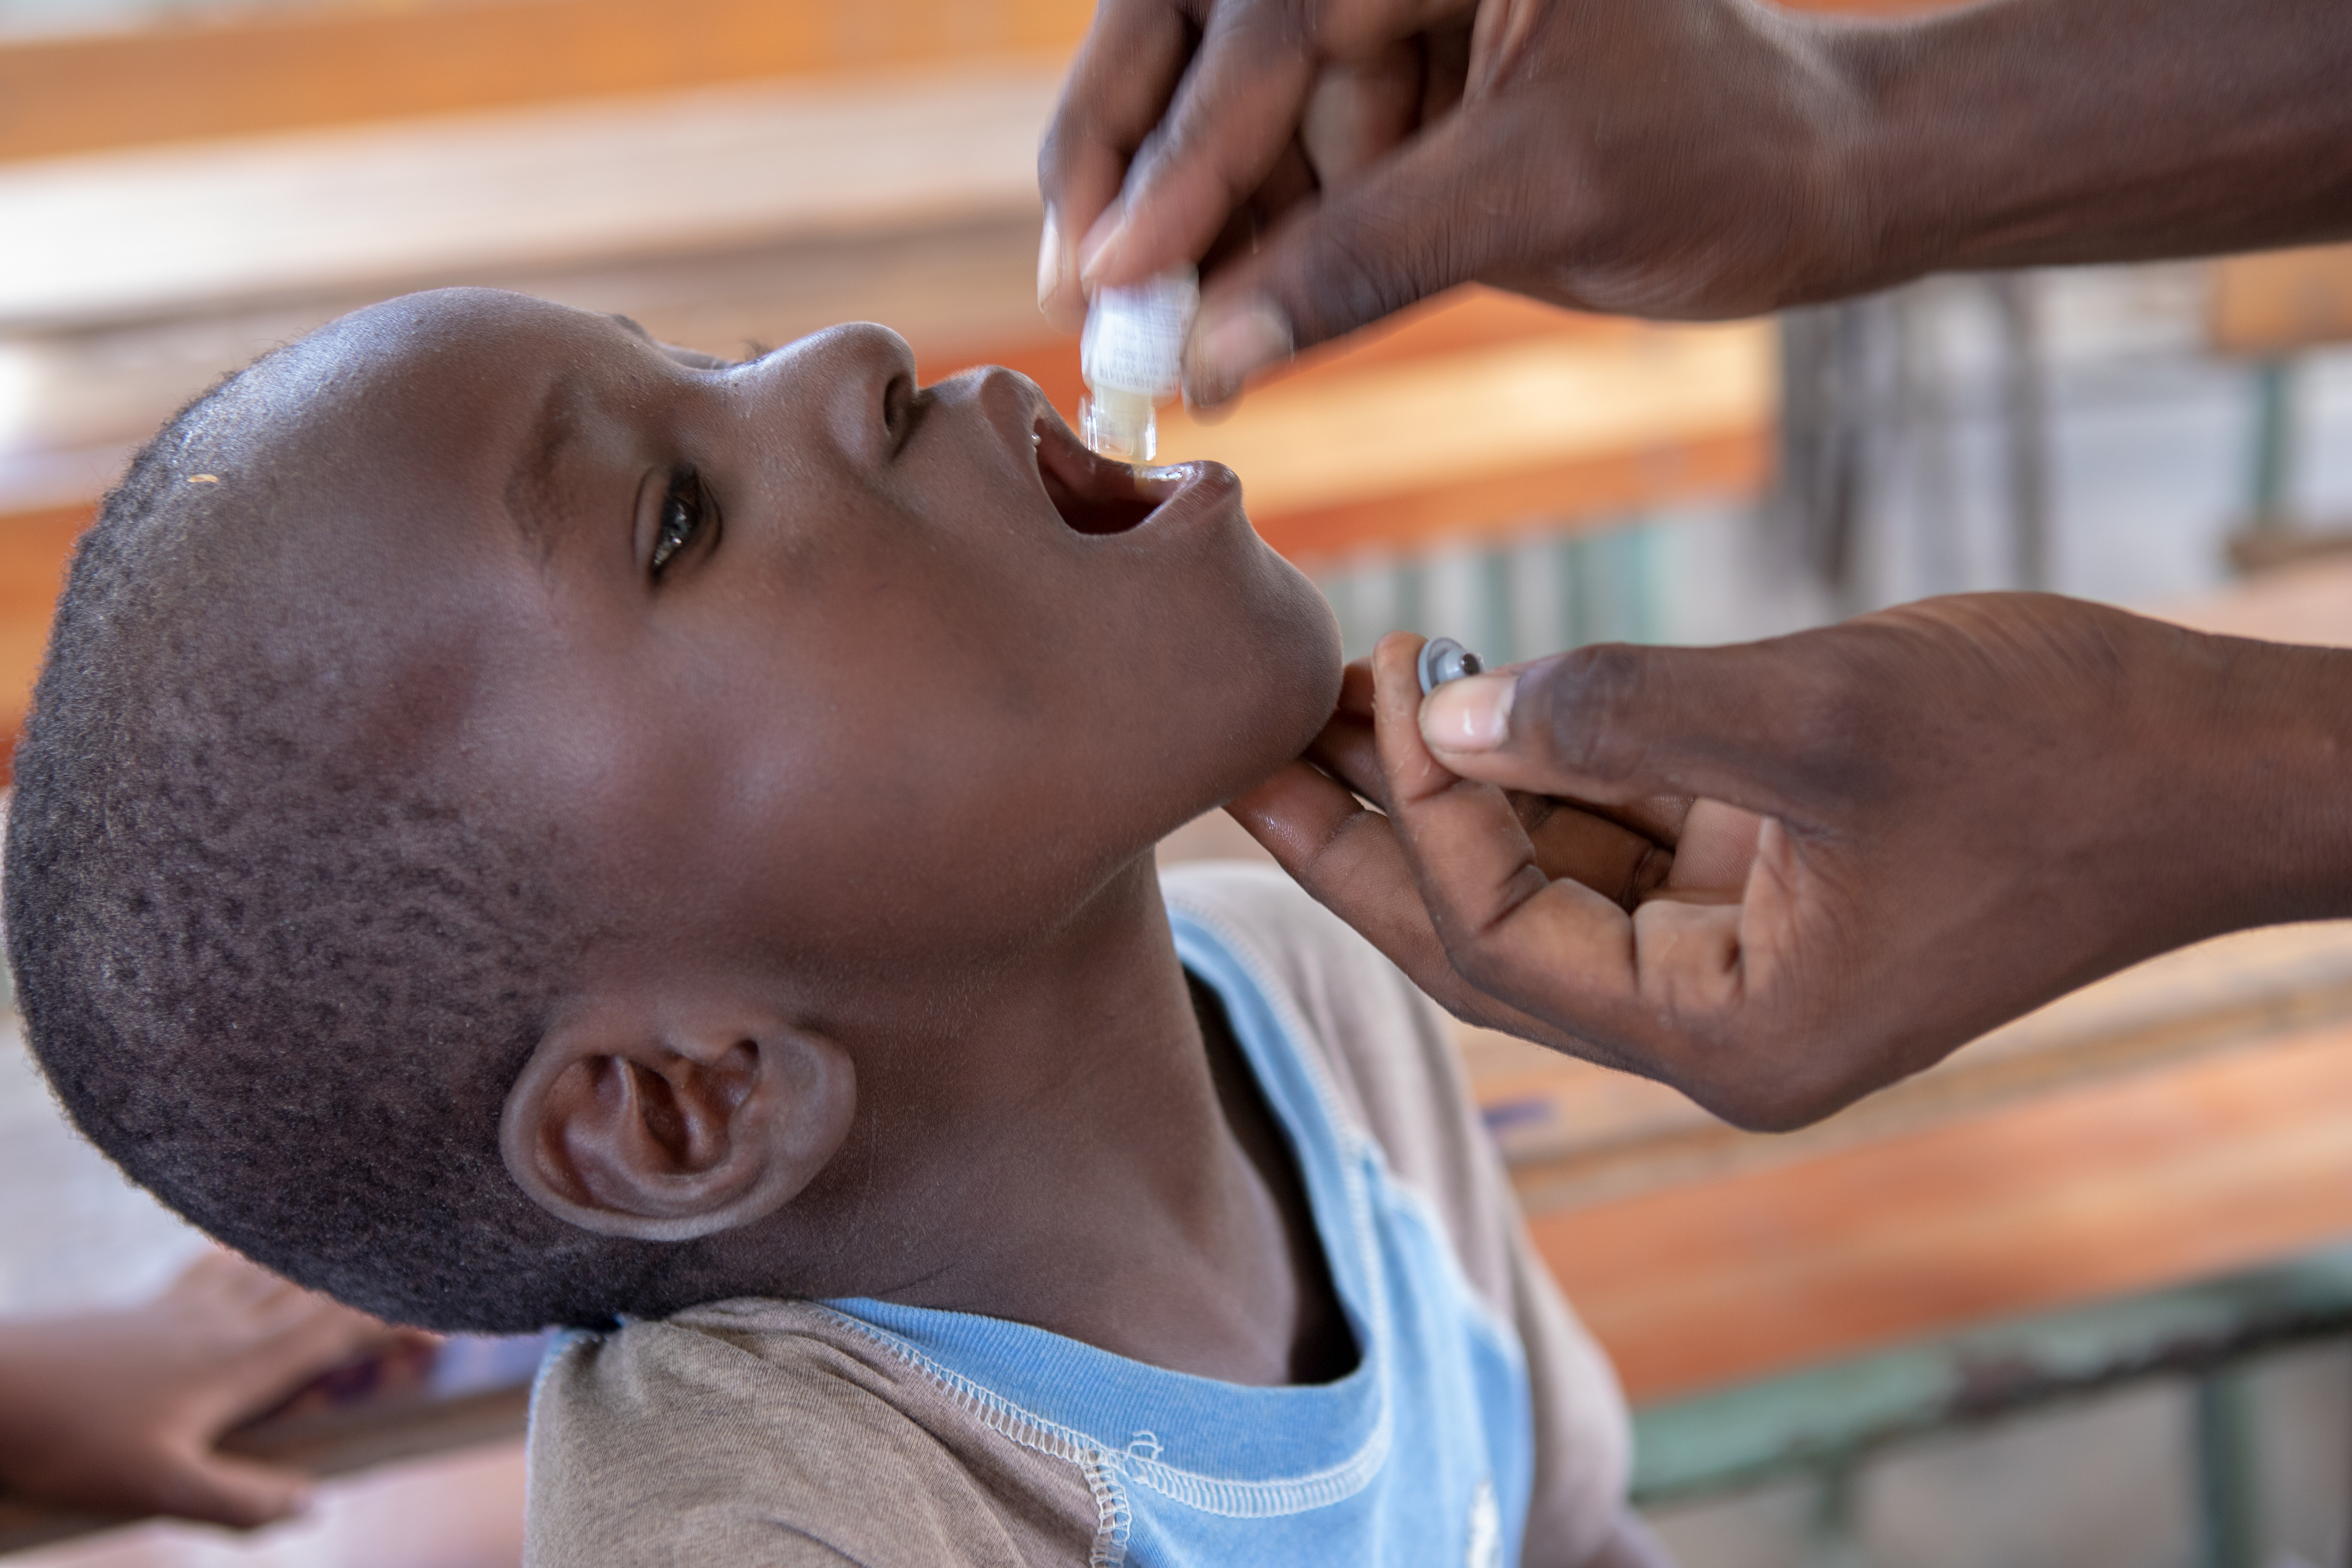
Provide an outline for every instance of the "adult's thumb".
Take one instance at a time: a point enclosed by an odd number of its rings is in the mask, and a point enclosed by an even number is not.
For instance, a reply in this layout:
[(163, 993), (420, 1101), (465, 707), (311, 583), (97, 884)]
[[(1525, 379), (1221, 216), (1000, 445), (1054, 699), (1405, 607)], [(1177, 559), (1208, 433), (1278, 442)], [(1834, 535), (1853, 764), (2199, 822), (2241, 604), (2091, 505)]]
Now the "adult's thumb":
[(1449, 682), (1424, 698), (1419, 713), (1423, 737), (1438, 763), (1458, 775), (1519, 790), (1604, 802), (1628, 801), (1664, 795), (1704, 796), (1770, 816), (1801, 812), (1809, 766), (1821, 760), (1805, 755), (1802, 693), (1791, 690), (1783, 650), (1773, 643), (1719, 648), (1666, 648), (1610, 644), (1586, 647), (1516, 668)]
[(1297, 211), (1251, 256), (1221, 268), (1206, 288), (1185, 361), (1185, 395), (1196, 405), (1213, 405), (1233, 396), (1249, 375), (1313, 345), (1343, 335), (1475, 276), (1491, 255), (1496, 215), (1474, 197), (1475, 135), (1463, 132), (1459, 114), (1404, 145), (1350, 183)]

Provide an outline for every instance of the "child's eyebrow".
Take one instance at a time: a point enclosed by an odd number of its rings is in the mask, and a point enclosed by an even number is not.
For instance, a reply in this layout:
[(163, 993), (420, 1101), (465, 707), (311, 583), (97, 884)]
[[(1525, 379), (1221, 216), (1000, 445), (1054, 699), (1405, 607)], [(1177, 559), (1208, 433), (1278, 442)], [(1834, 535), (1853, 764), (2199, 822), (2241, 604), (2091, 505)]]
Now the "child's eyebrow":
[(559, 458), (579, 432), (579, 413), (590, 389), (578, 373), (568, 372), (557, 376), (550, 384), (531, 419), (503, 489), (506, 510), (524, 538), (544, 558), (551, 549), (560, 503), (554, 476)]

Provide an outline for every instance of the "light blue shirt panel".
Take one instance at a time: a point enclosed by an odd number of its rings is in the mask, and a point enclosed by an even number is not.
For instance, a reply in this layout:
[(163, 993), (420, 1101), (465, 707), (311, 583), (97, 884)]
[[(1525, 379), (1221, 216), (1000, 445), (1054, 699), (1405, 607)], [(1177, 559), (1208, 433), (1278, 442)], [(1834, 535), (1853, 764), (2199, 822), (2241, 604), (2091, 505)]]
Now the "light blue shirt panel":
[(1183, 964), (1220, 995), (1238, 1041), (1296, 1157), (1338, 1295), (1361, 1355), (1353, 1372), (1328, 1385), (1278, 1387), (1243, 1386), (1151, 1367), (1035, 1328), (990, 1318), (854, 1299), (825, 1303), (882, 1334), (971, 1398), (1062, 1433), (1114, 1490), (1124, 1561), (1151, 1568), (1294, 1568), (1516, 1564), (1533, 1486), (1532, 1405), (1522, 1348), (1465, 1279), (1439, 1225), (1418, 1199), (1391, 1178), (1377, 1144), (1344, 1122), (1295, 1008), (1213, 920), (1172, 914)]

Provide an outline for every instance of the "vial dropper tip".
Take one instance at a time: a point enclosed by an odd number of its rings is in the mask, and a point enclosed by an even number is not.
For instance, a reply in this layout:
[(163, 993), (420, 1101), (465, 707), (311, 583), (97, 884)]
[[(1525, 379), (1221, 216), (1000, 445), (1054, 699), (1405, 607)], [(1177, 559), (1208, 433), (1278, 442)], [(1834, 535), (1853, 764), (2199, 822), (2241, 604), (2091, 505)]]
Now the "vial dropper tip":
[(1484, 672), (1482, 658), (1451, 637), (1437, 637), (1425, 643), (1416, 663), (1421, 691), (1425, 696), (1443, 684)]

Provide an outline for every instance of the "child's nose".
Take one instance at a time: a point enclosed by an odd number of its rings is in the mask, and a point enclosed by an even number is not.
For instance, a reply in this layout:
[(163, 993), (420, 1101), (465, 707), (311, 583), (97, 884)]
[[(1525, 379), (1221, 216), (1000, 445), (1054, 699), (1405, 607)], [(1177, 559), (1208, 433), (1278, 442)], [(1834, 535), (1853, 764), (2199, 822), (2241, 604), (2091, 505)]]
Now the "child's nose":
[(779, 416), (814, 422), (827, 428), (841, 446), (862, 457), (878, 455), (895, 442), (916, 389), (916, 368), (911, 347), (897, 333), (877, 324), (862, 322), (834, 327), (803, 339), (759, 363), (755, 370), (763, 389), (779, 400)]

